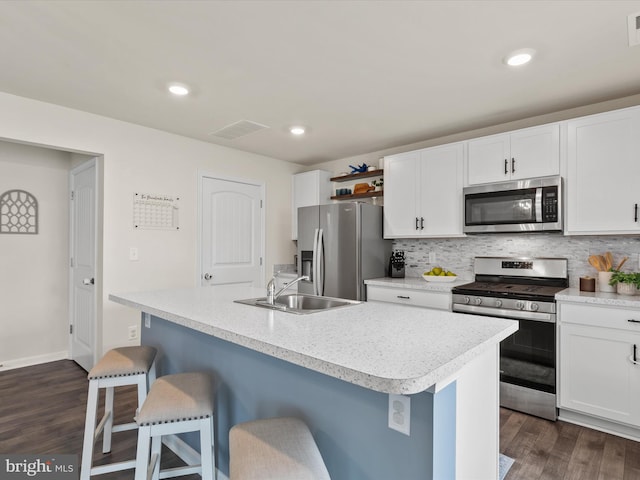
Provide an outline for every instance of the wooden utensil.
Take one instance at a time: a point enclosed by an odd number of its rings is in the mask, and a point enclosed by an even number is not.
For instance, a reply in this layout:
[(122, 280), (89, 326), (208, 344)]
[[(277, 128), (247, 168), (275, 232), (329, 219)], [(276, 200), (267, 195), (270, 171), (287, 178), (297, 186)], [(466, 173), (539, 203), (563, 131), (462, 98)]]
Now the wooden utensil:
[(604, 256), (602, 255), (597, 255), (598, 260), (601, 268), (601, 271), (605, 271), (607, 270), (606, 265), (606, 261)]
[(628, 259), (628, 258), (630, 258), (625, 256), (618, 265), (615, 269), (616, 271), (620, 271), (621, 268)]
[(607, 251), (605, 254), (605, 265), (606, 271), (608, 271), (612, 269), (613, 265), (613, 256), (611, 252)]
[(590, 255), (588, 258), (589, 263), (598, 271), (602, 271), (602, 266), (598, 257), (599, 256), (594, 255)]

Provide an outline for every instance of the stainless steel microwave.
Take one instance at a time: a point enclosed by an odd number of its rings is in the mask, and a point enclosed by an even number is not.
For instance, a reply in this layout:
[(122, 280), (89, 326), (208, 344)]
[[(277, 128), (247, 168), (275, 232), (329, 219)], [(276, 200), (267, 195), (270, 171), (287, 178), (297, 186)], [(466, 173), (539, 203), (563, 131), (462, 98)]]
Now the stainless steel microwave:
[(464, 233), (521, 232), (555, 232), (563, 230), (562, 211), (562, 180), (560, 176), (552, 176), (515, 181), (467, 187), (463, 189), (464, 201)]

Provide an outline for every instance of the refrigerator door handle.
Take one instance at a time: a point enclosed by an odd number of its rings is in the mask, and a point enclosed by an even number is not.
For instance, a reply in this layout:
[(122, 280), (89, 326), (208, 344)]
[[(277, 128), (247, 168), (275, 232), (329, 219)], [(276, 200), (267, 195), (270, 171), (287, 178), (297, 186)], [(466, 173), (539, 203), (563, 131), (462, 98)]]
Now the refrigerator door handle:
[(311, 280), (313, 285), (313, 294), (318, 296), (318, 289), (317, 285), (318, 279), (318, 266), (319, 262), (318, 253), (318, 241), (319, 229), (315, 229), (314, 234), (313, 246), (312, 269), (312, 276)]
[(324, 294), (324, 278), (325, 274), (324, 261), (324, 244), (323, 229), (319, 229), (318, 234), (318, 267), (317, 288), (317, 294), (315, 294), (320, 296)]

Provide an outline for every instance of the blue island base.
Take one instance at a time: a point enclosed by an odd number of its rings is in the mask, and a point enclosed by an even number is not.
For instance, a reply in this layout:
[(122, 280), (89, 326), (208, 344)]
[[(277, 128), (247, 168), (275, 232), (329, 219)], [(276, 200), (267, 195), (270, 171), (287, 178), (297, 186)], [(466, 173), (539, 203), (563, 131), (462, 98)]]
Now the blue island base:
[[(282, 416), (295, 416), (307, 422), (333, 480), (421, 480), (465, 478), (464, 471), (474, 472), (475, 478), (491, 480), (497, 478), (497, 353), (494, 349), (470, 364), (471, 370), (468, 375), (453, 379), (442, 387), (410, 396), (410, 436), (388, 428), (389, 395), (363, 388), (173, 323), (151, 315), (151, 328), (142, 328), (142, 343), (159, 348), (159, 375), (192, 371), (202, 371), (210, 373), (216, 385), (215, 450), (219, 479), (229, 475), (228, 432), (234, 424), (255, 419)], [(476, 396), (472, 401), (494, 402), (477, 406), (460, 398), (461, 391)], [(181, 439), (199, 451), (197, 436), (186, 435)], [(481, 392), (474, 391), (481, 380), (484, 386)], [(476, 445), (473, 452), (466, 451), (472, 444)], [(485, 378), (477, 378), (480, 370)], [(469, 376), (470, 382), (460, 382)]]

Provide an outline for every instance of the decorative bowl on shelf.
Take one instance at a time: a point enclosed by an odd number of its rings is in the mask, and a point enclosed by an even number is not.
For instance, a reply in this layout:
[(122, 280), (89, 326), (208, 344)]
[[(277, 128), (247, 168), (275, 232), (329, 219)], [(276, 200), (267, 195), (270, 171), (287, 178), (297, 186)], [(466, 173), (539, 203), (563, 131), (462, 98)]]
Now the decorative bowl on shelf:
[(430, 282), (439, 283), (437, 282), (444, 283), (448, 283), (453, 282), (457, 280), (457, 276), (449, 276), (429, 275), (422, 275), (422, 277), (425, 281)]

